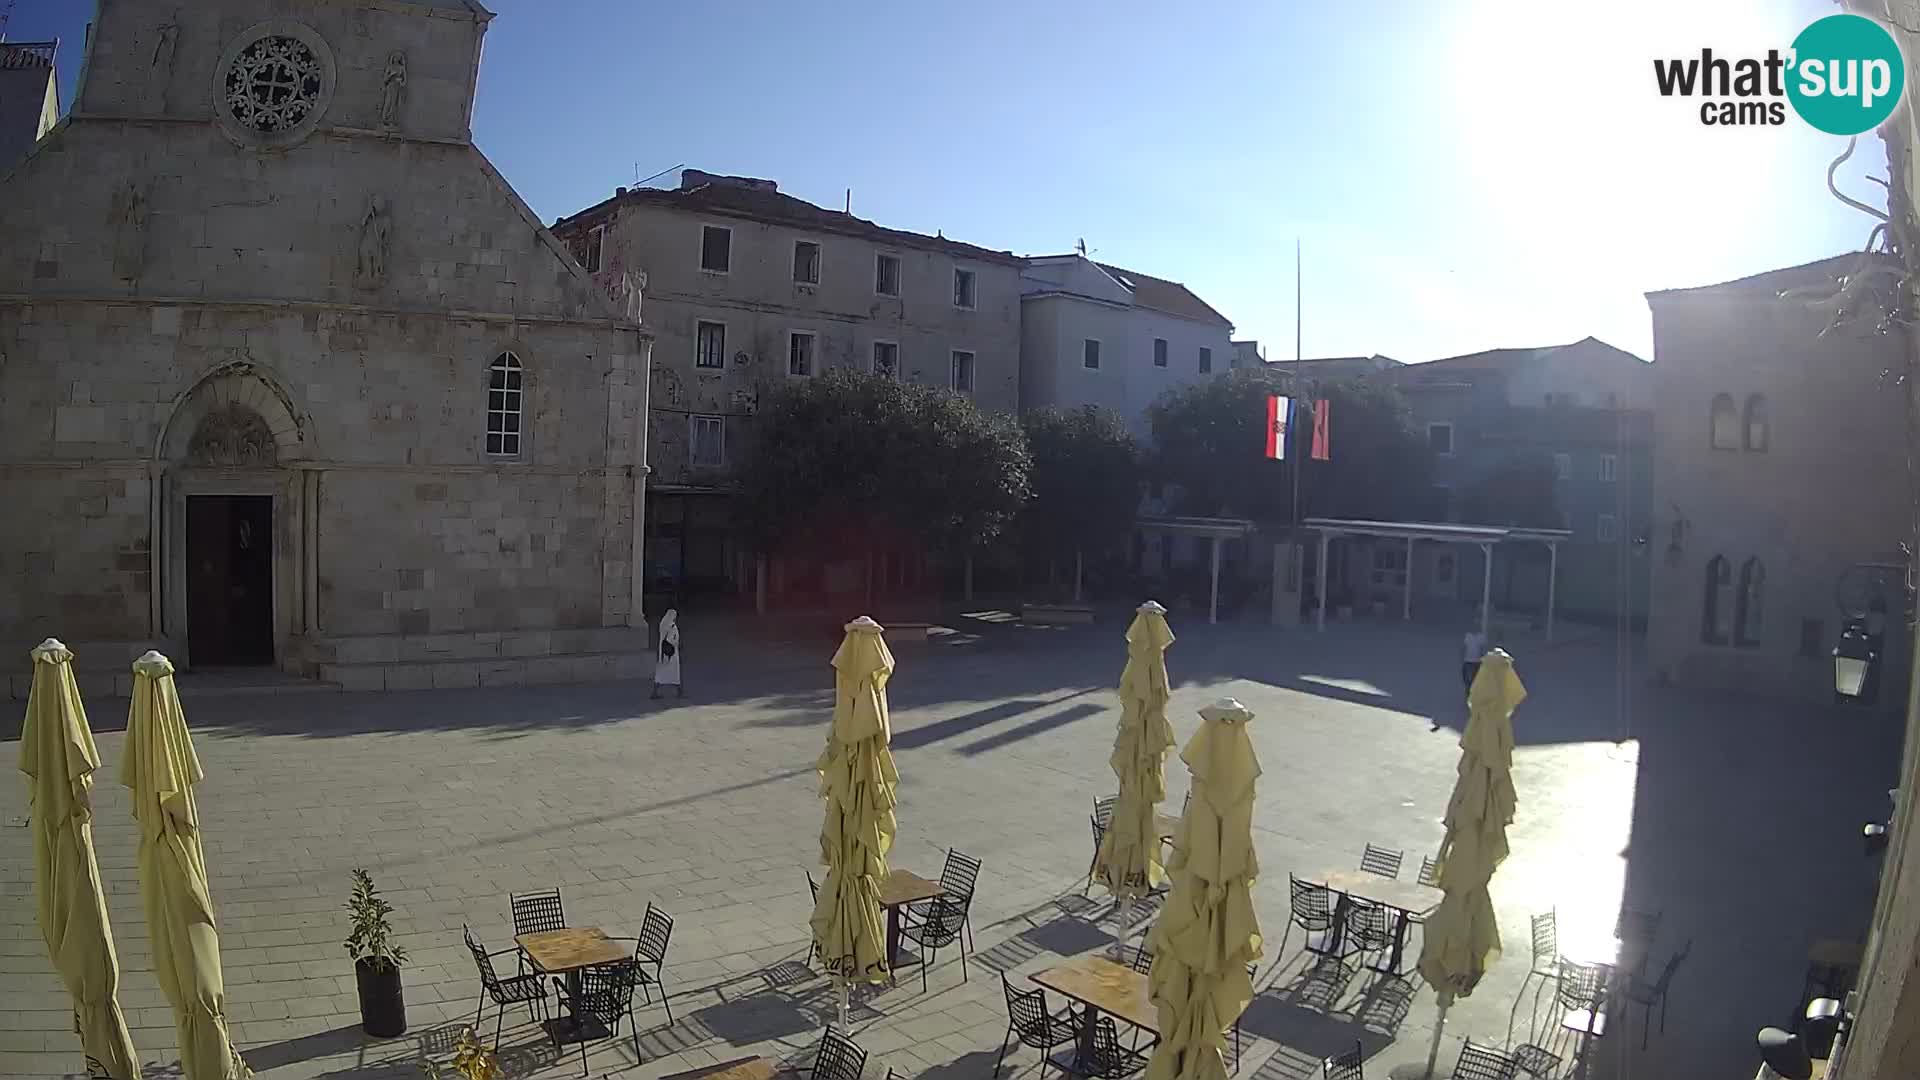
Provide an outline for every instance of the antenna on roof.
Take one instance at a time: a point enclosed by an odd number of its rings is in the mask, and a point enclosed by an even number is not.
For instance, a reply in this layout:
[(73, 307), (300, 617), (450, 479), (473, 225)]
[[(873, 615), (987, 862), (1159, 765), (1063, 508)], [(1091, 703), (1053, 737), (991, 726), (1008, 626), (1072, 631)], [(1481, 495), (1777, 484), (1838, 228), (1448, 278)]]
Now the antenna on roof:
[(636, 162), (635, 167), (636, 180), (632, 186), (638, 188), (672, 172), (685, 168), (685, 164), (681, 163), (662, 170), (644, 178), (638, 178), (638, 165)]
[(849, 186), (846, 190), (844, 213), (850, 215), (851, 211), (851, 189)]
[(6, 38), (6, 28), (14, 8), (16, 0), (6, 0), (4, 8), (0, 8), (0, 42), (4, 42)]

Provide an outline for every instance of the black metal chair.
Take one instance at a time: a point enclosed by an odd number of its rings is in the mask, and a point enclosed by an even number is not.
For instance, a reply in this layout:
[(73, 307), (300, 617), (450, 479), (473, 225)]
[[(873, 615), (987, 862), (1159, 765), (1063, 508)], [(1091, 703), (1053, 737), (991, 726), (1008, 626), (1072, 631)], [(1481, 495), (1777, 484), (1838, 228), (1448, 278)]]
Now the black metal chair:
[(1513, 1080), (1519, 1064), (1513, 1057), (1485, 1046), (1477, 1045), (1469, 1039), (1465, 1042), (1452, 1074), (1455, 1080)]
[(844, 1034), (829, 1025), (824, 1033), (810, 1073), (810, 1080), (860, 1080), (868, 1056), (866, 1051)]
[[(1132, 970), (1142, 975), (1150, 975), (1154, 957), (1143, 940), (1138, 946), (1129, 963)], [(1233, 1068), (1237, 1072), (1241, 1057), (1241, 1016), (1237, 1015), (1228, 1031), (1231, 1037), (1233, 1050)], [(1255, 977), (1256, 965), (1250, 963), (1245, 966), (1250, 981)], [(1158, 1035), (1145, 1042), (1144, 1046), (1149, 1047), (1158, 1042)], [(1138, 1050), (1143, 1049), (1142, 1042), (1137, 1039), (1133, 1049)]]
[(517, 948), (488, 953), (472, 934), (470, 929), (463, 925), (465, 943), (472, 954), (482, 985), (482, 993), (476, 1009), (475, 1027), (481, 1023), (486, 1002), (491, 999), (498, 1008), (494, 1049), (498, 1048), (504, 1021), (504, 1011), (509, 1004), (527, 1004), (531, 1021), (534, 1017), (534, 1003), (539, 1001), (541, 1012), (545, 1011), (546, 988), (538, 974), (527, 974), (504, 978), (498, 975), (492, 963), (494, 957), (520, 953)]
[[(560, 890), (554, 888), (528, 893), (510, 893), (510, 904), (516, 938), (524, 934), (564, 929), (566, 925)], [(531, 968), (531, 961), (522, 951), (518, 964), (520, 972), (526, 974)]]
[(1089, 896), (1098, 862), (1098, 855), (1106, 830), (1110, 827), (1113, 812), (1117, 802), (1117, 796), (1095, 798), (1090, 822), (1093, 848), (1082, 896)]
[(1560, 1057), (1537, 1045), (1526, 1043), (1512, 1050), (1512, 1056), (1519, 1070), (1539, 1080), (1549, 1080), (1556, 1075), (1561, 1061)]
[(1395, 921), (1398, 917), (1397, 913), (1389, 909), (1356, 897), (1348, 897), (1345, 921), (1346, 938), (1355, 951), (1362, 953), (1387, 951), (1394, 942)]
[(1576, 1062), (1584, 1058), (1589, 1040), (1604, 1038), (1608, 1019), (1605, 1010), (1607, 971), (1602, 965), (1580, 963), (1562, 958), (1559, 963), (1556, 990), (1556, 1002), (1564, 1011), (1560, 1026), (1562, 1033), (1576, 1036), (1580, 1039), (1575, 1055)]
[(1404, 851), (1384, 848), (1369, 843), (1365, 845), (1360, 865), (1361, 870), (1390, 878), (1397, 878), (1404, 858)]
[(663, 979), (664, 962), (673, 928), (673, 919), (650, 901), (644, 916), (640, 934), (637, 938), (615, 937), (610, 940), (634, 942), (635, 950), (631, 962), (635, 967), (640, 985), (650, 1005), (653, 987), (658, 986), (669, 1025), (673, 1023), (670, 1003)]
[(1003, 988), (1009, 1017), (1009, 1028), (992, 1076), (997, 1078), (1003, 1066), (1005, 1057), (1016, 1036), (1022, 1044), (1040, 1051), (1043, 1058), (1057, 1048), (1074, 1042), (1078, 1036), (1079, 1018), (1070, 1004), (1058, 1013), (1049, 1011), (1044, 991), (1038, 988), (1024, 992), (1015, 990), (1002, 971)]
[(1137, 973), (1144, 974), (1150, 974), (1152, 965), (1153, 955), (1147, 948), (1144, 939), (1137, 947), (1130, 961), (1130, 968)]
[(1103, 1016), (1097, 1020), (1089, 1044), (1076, 1044), (1072, 1053), (1056, 1055), (1047, 1062), (1067, 1076), (1107, 1080), (1119, 1080), (1142, 1071), (1151, 1059), (1149, 1054), (1124, 1047), (1119, 1040), (1116, 1024), (1112, 1018)]
[(1353, 1049), (1341, 1054), (1325, 1058), (1323, 1062), (1323, 1080), (1364, 1080), (1362, 1068), (1364, 1057), (1363, 1045), (1356, 1040)]
[(1662, 911), (1624, 907), (1620, 911), (1616, 921), (1615, 936), (1623, 945), (1629, 946), (1628, 952), (1637, 958), (1631, 972), (1633, 976), (1644, 978), (1651, 953), (1651, 948), (1662, 920)]
[(1531, 917), (1531, 967), (1524, 977), (1511, 1012), (1508, 1033), (1510, 1043), (1519, 1004), (1524, 995), (1527, 983), (1537, 977), (1543, 981), (1536, 991), (1534, 1004), (1530, 1014), (1529, 1036), (1533, 1034), (1534, 1017), (1538, 1013), (1540, 996), (1549, 984), (1557, 985), (1559, 970), (1559, 957), (1557, 939), (1557, 909), (1550, 909), (1547, 913), (1536, 914)]
[(1632, 1003), (1641, 1005), (1644, 1011), (1642, 1027), (1642, 1051), (1648, 1046), (1648, 1030), (1651, 1025), (1653, 1010), (1657, 1005), (1660, 1013), (1660, 1030), (1663, 1035), (1670, 988), (1677, 971), (1687, 958), (1693, 942), (1689, 940), (1686, 945), (1669, 957), (1658, 979), (1652, 982), (1639, 979), (1632, 979), (1626, 988), (1627, 997)]
[[(574, 1015), (590, 1018), (607, 1029), (609, 1038), (617, 1038), (620, 1019), (627, 1018), (637, 1059), (644, 1060), (639, 1041), (637, 1020), (632, 1015), (632, 1000), (635, 987), (641, 984), (643, 976), (638, 963), (632, 959), (590, 967), (581, 971), (578, 980), (578, 996), (572, 996), (563, 991), (562, 995)], [(588, 1075), (586, 1038), (579, 1038), (583, 1075)]]
[(1438, 863), (1432, 858), (1423, 856), (1421, 862), (1421, 866), (1417, 880), (1419, 884), (1433, 888), (1441, 888)]
[[(811, 897), (816, 907), (818, 903), (818, 893), (819, 885), (809, 870), (806, 877)], [(810, 933), (810, 943), (807, 963), (809, 968), (819, 954), (819, 943), (811, 939)]]
[(927, 954), (918, 958), (923, 980), (923, 993), (927, 988), (927, 969), (937, 958), (939, 949), (959, 944), (964, 983), (968, 977), (966, 961), (971, 947), (970, 914), (971, 894), (956, 898), (946, 895), (934, 898), (922, 906), (907, 908), (899, 930), (901, 936), (913, 942)]
[[(1284, 951), (1285, 940), (1294, 925), (1300, 926), (1306, 932), (1304, 946), (1307, 951), (1320, 955), (1328, 955), (1332, 952), (1329, 943), (1334, 936), (1336, 904), (1333, 891), (1326, 885), (1302, 879), (1290, 873), (1290, 922), (1283, 934), (1280, 950)], [(1316, 947), (1313, 941), (1314, 933), (1322, 934), (1321, 946)]]

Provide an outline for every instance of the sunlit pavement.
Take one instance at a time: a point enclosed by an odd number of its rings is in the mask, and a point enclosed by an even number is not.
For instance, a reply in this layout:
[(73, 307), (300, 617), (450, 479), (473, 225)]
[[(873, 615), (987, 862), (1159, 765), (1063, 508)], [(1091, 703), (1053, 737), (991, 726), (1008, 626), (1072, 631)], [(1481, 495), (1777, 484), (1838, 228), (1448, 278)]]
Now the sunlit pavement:
[[(689, 696), (652, 703), (643, 684), (364, 695), (187, 696), (188, 716), (208, 778), (200, 795), (236, 1041), (256, 1070), (270, 1076), (415, 1077), (425, 1054), (444, 1061), (458, 1021), (471, 1021), (480, 987), (459, 933), (465, 923), (493, 950), (511, 945), (508, 891), (560, 884), (570, 922), (632, 935), (650, 899), (677, 917), (667, 971), (676, 1024), (655, 1007), (640, 1009), (639, 1065), (632, 1039), (590, 1045), (591, 1072), (648, 1078), (756, 1053), (803, 1062), (833, 1006), (824, 981), (801, 970), (820, 812), (811, 768), (825, 738), (831, 644), (770, 655), (716, 641), (687, 619)], [(1588, 1076), (1750, 1077), (1753, 1030), (1789, 1019), (1809, 940), (1859, 933), (1870, 911), (1875, 869), (1859, 852), (1858, 824), (1884, 813), (1899, 741), (1890, 721), (1657, 690), (1620, 675), (1610, 634), (1570, 644), (1510, 643), (1532, 696), (1518, 713), (1512, 856), (1492, 884), (1508, 953), (1447, 1019), (1436, 1075), (1447, 1076), (1463, 1038), (1503, 1044), (1528, 961), (1528, 916), (1557, 906), (1563, 937), (1609, 935), (1623, 892), (1663, 912), (1653, 963), (1691, 938), (1694, 953), (1675, 981), (1666, 1028), (1642, 1055), (1638, 1009), (1618, 1017), (1589, 1060)], [(1109, 946), (1115, 927), (1099, 894), (1082, 902), (1090, 799), (1113, 789), (1108, 756), (1124, 649), (1119, 623), (1050, 632), (985, 623), (966, 645), (900, 645), (892, 696), (903, 802), (894, 864), (936, 876), (947, 845), (983, 858), (969, 980), (946, 952), (922, 993), (918, 971), (856, 1005), (852, 1022), (878, 1076), (986, 1077), (1007, 1027), (997, 969), (1016, 981), (1066, 955)], [(1256, 822), (1263, 875), (1256, 892), (1269, 943), (1239, 1076), (1316, 1076), (1320, 1056), (1363, 1045), (1370, 1077), (1425, 1058), (1436, 1014), (1430, 989), (1357, 971), (1333, 980), (1306, 977), (1297, 927), (1288, 932), (1287, 875), (1355, 865), (1366, 841), (1407, 850), (1406, 877), (1439, 842), (1465, 715), (1453, 632), (1355, 624), (1313, 632), (1202, 624), (1174, 617), (1172, 720), (1183, 739), (1199, 725), (1194, 710), (1225, 693), (1251, 706), (1263, 769)], [(80, 1063), (67, 1005), (34, 924), (29, 830), (0, 828), (0, 1075), (76, 1074)], [(97, 836), (125, 975), (120, 996), (151, 1075), (175, 1075), (172, 1017), (152, 978), (126, 793), (114, 783), (124, 738), (103, 733)], [(412, 1032), (382, 1043), (361, 1036), (341, 913), (351, 867), (372, 869), (414, 956), (404, 975)], [(501, 1057), (512, 1073), (578, 1074), (577, 1050), (558, 1061), (522, 1011), (509, 1012)], [(1548, 993), (1539, 1012), (1539, 1040), (1571, 1059)], [(4, 818), (25, 815), (24, 776), (0, 775)], [(124, 726), (125, 701), (89, 701), (96, 730)], [(1016, 1046), (1008, 1065), (1036, 1077), (1036, 1053)], [(1178, 760), (1169, 765), (1172, 809), (1186, 791)], [(1530, 1009), (1521, 1006), (1512, 1041), (1526, 1041)]]

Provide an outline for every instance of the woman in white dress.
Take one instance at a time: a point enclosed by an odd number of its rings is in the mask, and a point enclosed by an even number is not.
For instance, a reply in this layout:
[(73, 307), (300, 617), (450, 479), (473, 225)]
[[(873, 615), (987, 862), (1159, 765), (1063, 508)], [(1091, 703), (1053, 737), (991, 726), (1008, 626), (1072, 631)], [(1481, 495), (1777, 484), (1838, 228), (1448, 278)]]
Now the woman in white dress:
[(659, 630), (653, 683), (652, 698), (659, 698), (662, 685), (674, 687), (677, 697), (684, 697), (681, 669), (680, 637), (677, 624), (677, 610), (669, 609), (663, 616)]

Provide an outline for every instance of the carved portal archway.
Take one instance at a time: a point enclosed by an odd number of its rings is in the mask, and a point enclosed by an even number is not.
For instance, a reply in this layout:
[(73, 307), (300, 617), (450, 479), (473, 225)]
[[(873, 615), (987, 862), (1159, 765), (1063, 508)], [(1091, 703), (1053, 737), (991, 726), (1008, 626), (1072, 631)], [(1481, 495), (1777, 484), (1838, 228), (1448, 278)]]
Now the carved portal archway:
[(201, 416), (188, 444), (185, 460), (193, 466), (270, 467), (276, 465), (277, 447), (273, 432), (265, 420), (255, 411), (236, 402), (228, 402)]

